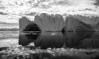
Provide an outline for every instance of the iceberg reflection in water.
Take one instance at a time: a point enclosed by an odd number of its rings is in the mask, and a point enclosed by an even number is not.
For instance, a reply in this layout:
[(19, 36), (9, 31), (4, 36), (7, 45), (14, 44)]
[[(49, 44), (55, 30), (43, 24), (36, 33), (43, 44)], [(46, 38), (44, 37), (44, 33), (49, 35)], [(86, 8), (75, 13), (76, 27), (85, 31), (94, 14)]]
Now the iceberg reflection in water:
[(74, 48), (99, 48), (99, 42), (98, 38), (99, 38), (97, 33), (89, 32), (68, 32), (64, 33), (60, 32), (39, 32), (35, 33), (37, 32), (33, 33), (35, 32), (29, 32), (31, 33), (27, 33), (21, 34), (20, 32), (19, 39), (19, 44), (25, 46), (32, 42), (34, 42), (35, 46), (38, 47), (43, 48), (41, 49), (52, 48), (59, 48), (63, 47)]
[[(19, 44), (23, 45), (27, 45), (31, 42), (35, 42), (34, 43), (36, 47), (47, 48), (49, 47), (54, 48), (61, 48), (62, 47), (64, 43), (63, 43), (65, 38), (64, 37), (62, 33), (60, 32), (42, 32), (36, 35), (34, 34), (20, 34), (19, 39)], [(23, 42), (23, 40), (24, 40), (24, 41)]]

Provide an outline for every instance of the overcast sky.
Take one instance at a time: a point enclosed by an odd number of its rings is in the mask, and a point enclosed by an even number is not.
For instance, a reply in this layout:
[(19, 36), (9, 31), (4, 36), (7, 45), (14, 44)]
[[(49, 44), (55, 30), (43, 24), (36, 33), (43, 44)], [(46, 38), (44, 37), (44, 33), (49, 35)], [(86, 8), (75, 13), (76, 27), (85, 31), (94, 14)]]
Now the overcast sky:
[(95, 13), (98, 12), (99, 12), (99, 11), (98, 11), (99, 7), (98, 7), (94, 4), (98, 1), (94, 0), (9, 0), (11, 1), (7, 0), (1, 0), (0, 8), (0, 12), (6, 13), (9, 14), (21, 14), (19, 15), (24, 14), (31, 13), (32, 12), (41, 13), (45, 12), (43, 13), (51, 13), (55, 14), (53, 13), (57, 14), (55, 13), (64, 14), (69, 14), (74, 13), (78, 14), (83, 13), (98, 14), (99, 13)]
[[(17, 21), (15, 16), (14, 17), (11, 15), (17, 15), (17, 17), (18, 15), (17, 19), (21, 17), (18, 16), (22, 15), (25, 14), (29, 15), (33, 15), (42, 13), (55, 14), (59, 14), (63, 15), (67, 14), (65, 15), (69, 14), (73, 15), (77, 14), (81, 15), (85, 15), (89, 14), (94, 15), (99, 15), (99, 10), (97, 9), (99, 9), (97, 1), (98, 3), (99, 1), (97, 0), (98, 1), (94, 0), (0, 0), (0, 19), (3, 19), (1, 20), (0, 21), (13, 22), (19, 22)], [(7, 15), (9, 16), (4, 16)]]

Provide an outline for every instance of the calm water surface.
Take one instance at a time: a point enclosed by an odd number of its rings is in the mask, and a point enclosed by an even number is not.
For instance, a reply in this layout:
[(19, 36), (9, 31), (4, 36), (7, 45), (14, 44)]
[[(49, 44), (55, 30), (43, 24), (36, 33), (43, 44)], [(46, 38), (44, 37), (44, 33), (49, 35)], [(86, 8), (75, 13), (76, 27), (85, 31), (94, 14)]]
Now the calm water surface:
[(37, 47), (41, 47), (42, 49), (51, 48), (59, 48), (63, 47), (76, 48), (99, 48), (99, 33), (97, 32), (63, 32), (65, 33), (59, 32), (32, 32), (20, 33), (17, 31), (0, 31), (0, 47), (5, 47), (11, 44), (17, 44), (25, 46), (32, 42), (34, 42), (35, 46)]

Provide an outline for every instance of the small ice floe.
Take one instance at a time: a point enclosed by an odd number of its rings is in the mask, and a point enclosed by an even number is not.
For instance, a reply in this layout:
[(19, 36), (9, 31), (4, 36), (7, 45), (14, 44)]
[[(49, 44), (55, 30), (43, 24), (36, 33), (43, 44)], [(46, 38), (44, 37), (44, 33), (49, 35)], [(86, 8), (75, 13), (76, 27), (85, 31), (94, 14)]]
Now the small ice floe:
[(34, 42), (31, 42), (31, 44), (30, 42), (28, 46), (35, 46)]

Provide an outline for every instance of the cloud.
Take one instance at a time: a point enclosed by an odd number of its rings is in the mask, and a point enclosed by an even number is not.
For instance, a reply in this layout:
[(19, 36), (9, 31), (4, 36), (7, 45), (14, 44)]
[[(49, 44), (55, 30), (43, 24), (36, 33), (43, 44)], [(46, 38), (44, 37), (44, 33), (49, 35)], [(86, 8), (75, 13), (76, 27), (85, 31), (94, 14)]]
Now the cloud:
[(0, 12), (1, 15), (8, 15), (6, 13)]
[(99, 6), (99, 0), (95, 0), (96, 2), (95, 1), (94, 5)]
[(14, 14), (19, 15), (24, 14), (28, 14), (33, 12), (38, 13), (47, 13), (52, 14), (50, 13), (57, 14), (55, 13), (62, 14), (86, 14), (84, 13), (99, 15), (98, 12), (99, 12), (98, 8), (99, 9), (98, 5), (96, 8), (96, 4), (97, 5), (99, 1), (97, 0), (9, 0), (11, 1), (5, 0), (1, 0), (0, 5), (0, 11), (1, 11), (8, 14)]

